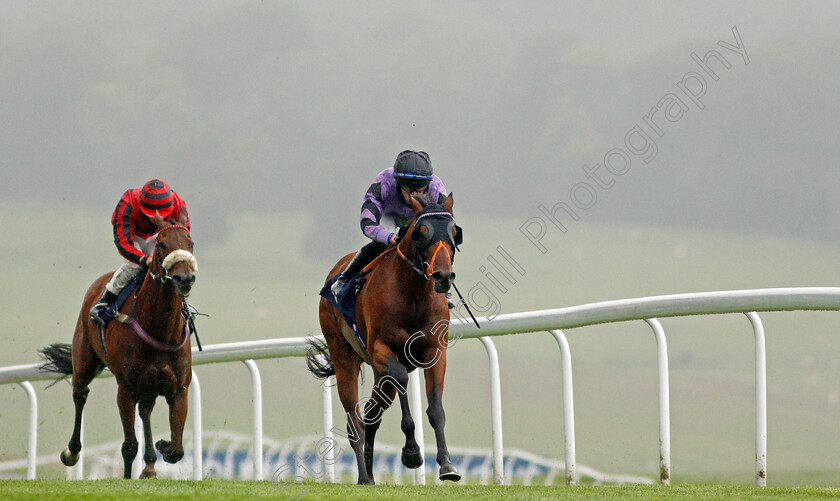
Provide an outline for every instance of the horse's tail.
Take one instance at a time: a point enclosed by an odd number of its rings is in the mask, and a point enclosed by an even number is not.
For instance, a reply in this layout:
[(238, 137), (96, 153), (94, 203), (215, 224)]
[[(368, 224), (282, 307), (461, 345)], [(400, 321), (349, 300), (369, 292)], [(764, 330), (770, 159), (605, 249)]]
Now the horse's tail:
[(38, 351), (44, 361), (38, 368), (43, 372), (52, 372), (67, 375), (72, 375), (73, 370), (72, 363), (72, 349), (70, 344), (64, 343), (54, 343)]
[(306, 358), (307, 367), (314, 376), (320, 379), (325, 379), (336, 374), (335, 368), (330, 356), (326, 342), (314, 338), (310, 338), (306, 340), (310, 347), (307, 351)]

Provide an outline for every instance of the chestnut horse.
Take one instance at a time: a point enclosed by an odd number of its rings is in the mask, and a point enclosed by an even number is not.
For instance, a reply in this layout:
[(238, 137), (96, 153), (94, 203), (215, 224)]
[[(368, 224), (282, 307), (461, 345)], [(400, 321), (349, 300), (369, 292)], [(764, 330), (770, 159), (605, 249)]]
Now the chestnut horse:
[[(407, 468), (419, 468), (423, 463), (423, 453), (414, 436), (415, 425), (410, 413), (407, 395), (408, 374), (419, 367), (424, 369), (428, 405), (427, 414), (436, 436), (440, 480), (458, 481), (461, 477), (449, 457), (444, 432), (445, 417), (442, 402), (448, 337), (449, 311), (444, 293), (448, 291), (455, 277), (452, 269), (454, 252), (460, 241), (460, 228), (455, 225), (452, 214), (453, 198), (451, 193), (442, 205), (410, 199), (416, 214), (402, 240), (379, 257), (375, 266), (368, 266), (365, 284), (357, 296), (356, 315), (358, 329), (366, 344), (366, 351), (334, 305), (322, 297), (319, 306), (319, 321), (327, 344), (312, 339), (307, 359), (308, 368), (319, 378), (335, 375), (338, 392), (347, 417), (347, 431), (358, 465), (358, 484), (373, 484), (373, 456), (375, 435), (380, 425), (383, 412), (390, 406), (398, 392), (402, 414), (401, 427), (406, 441), (400, 458)], [(364, 417), (360, 416), (358, 397), (358, 378), (363, 361), (372, 365), (374, 374), (373, 394), (364, 407)], [(328, 279), (343, 270), (354, 254), (348, 254), (330, 270)]]
[[(72, 375), (73, 399), (75, 406), (75, 423), (72, 437), (60, 457), (63, 464), (73, 466), (78, 460), (82, 446), (80, 438), (82, 413), (89, 391), (88, 384), (106, 367), (114, 374), (118, 385), (117, 402), (123, 426), (124, 440), (121, 450), (124, 462), (124, 478), (131, 478), (131, 465), (138, 451), (138, 442), (134, 432), (135, 404), (139, 404), (145, 442), (143, 478), (155, 478), (154, 464), (157, 458), (152, 443), (150, 416), (157, 397), (163, 395), (169, 406), (171, 441), (159, 440), (156, 445), (166, 463), (175, 463), (183, 457), (182, 437), (188, 404), (187, 396), (192, 374), (189, 336), (182, 313), (184, 299), (189, 293), (195, 280), (196, 261), (192, 254), (193, 242), (186, 225), (186, 213), (181, 213), (179, 221), (165, 221), (159, 216), (152, 219), (158, 230), (154, 250), (150, 258), (148, 271), (138, 292), (128, 298), (122, 309), (131, 315), (109, 323), (102, 335), (99, 326), (89, 320), (89, 311), (101, 296), (112, 273), (101, 276), (87, 290), (76, 325), (72, 346), (58, 342), (40, 351), (48, 361), (42, 368), (55, 372)], [(144, 334), (152, 340), (140, 338)]]

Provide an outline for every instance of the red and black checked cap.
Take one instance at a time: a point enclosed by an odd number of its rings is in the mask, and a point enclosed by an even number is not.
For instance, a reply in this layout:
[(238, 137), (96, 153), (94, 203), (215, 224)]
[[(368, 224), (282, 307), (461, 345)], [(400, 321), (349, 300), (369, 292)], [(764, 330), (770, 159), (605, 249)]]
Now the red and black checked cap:
[(171, 190), (167, 183), (159, 179), (152, 179), (145, 184), (142, 189), (140, 195), (140, 204), (142, 212), (149, 217), (154, 217), (156, 211), (164, 218), (171, 216), (174, 209), (174, 198)]

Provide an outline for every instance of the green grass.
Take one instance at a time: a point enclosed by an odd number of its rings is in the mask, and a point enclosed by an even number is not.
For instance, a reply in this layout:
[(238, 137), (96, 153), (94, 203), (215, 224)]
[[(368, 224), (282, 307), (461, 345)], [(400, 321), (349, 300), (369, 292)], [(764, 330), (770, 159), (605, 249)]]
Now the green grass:
[[(458, 213), (468, 239), (456, 259), (459, 289), (465, 294), (478, 282), (490, 283), (481, 268), (500, 245), (527, 271), (503, 292), (495, 292), (503, 313), (571, 306), (602, 300), (696, 291), (793, 286), (827, 286), (840, 284), (840, 247), (808, 241), (684, 229), (576, 224), (566, 234), (550, 233), (543, 241), (549, 252), (541, 255), (518, 231), (521, 220), (489, 220)], [(670, 373), (672, 469), (673, 477), (750, 485), (754, 472), (753, 337), (744, 315), (662, 319), (668, 340)], [(192, 302), (211, 317), (198, 319), (203, 344), (317, 334), (317, 291), (332, 263), (310, 257), (300, 237), (313, 222), (299, 216), (251, 216), (233, 219), (229, 238), (216, 245), (202, 245), (201, 228), (195, 228), (199, 271)], [(112, 244), (106, 216), (56, 209), (6, 207), (0, 202), (0, 256), (0, 366), (33, 363), (37, 349), (51, 342), (69, 342), (83, 293), (93, 279), (121, 262)], [(836, 347), (840, 312), (762, 313), (767, 339), (768, 403), (768, 479), (771, 485), (819, 484), (840, 487), (840, 438), (836, 428), (840, 407), (840, 361)], [(656, 478), (659, 472), (656, 353), (652, 332), (642, 321), (568, 330), (574, 377), (577, 462), (610, 473), (627, 473)], [(501, 365), (505, 447), (520, 449), (563, 460), (560, 360), (557, 344), (545, 333), (495, 338)], [(464, 340), (449, 350), (445, 399), (449, 445), (491, 447), (486, 353), (477, 341)], [(321, 433), (320, 390), (299, 359), (258, 361), (262, 373), (265, 435), (278, 439)], [(204, 428), (250, 432), (250, 379), (244, 366), (238, 363), (196, 367), (202, 386)], [(72, 429), (72, 400), (66, 383), (44, 391), (45, 383), (36, 383), (39, 403), (39, 454), (59, 454)], [(24, 457), (26, 449), (26, 397), (18, 386), (0, 387), (0, 461)], [(87, 446), (121, 438), (113, 379), (94, 381), (85, 414)], [(399, 411), (389, 410), (378, 436), (383, 441), (400, 444)], [(165, 402), (159, 401), (152, 419), (155, 438), (168, 436)], [(336, 248), (336, 257), (363, 244), (361, 235), (352, 242), (323, 242)], [(63, 471), (39, 467), (39, 474), (61, 479)], [(339, 401), (334, 399), (335, 425), (342, 427)], [(432, 430), (422, 415), (427, 443), (434, 443)], [(825, 472), (813, 480), (799, 475), (802, 470)], [(372, 377), (361, 394), (369, 393)]]
[(639, 486), (594, 486), (554, 487), (429, 485), (425, 486), (372, 486), (336, 485), (313, 483), (295, 485), (285, 490), (278, 490), (269, 482), (206, 480), (201, 482), (156, 480), (144, 481), (105, 480), (72, 482), (52, 480), (31, 481), (16, 481), (0, 480), (0, 491), (5, 499), (48, 499), (55, 500), (84, 498), (88, 500), (175, 499), (234, 499), (257, 498), (293, 499), (316, 500), (404, 500), (427, 499), (491, 499), (520, 500), (575, 499), (623, 500), (676, 499), (726, 500), (735, 499), (835, 499), (840, 496), (840, 489), (809, 487), (783, 488), (721, 485)]

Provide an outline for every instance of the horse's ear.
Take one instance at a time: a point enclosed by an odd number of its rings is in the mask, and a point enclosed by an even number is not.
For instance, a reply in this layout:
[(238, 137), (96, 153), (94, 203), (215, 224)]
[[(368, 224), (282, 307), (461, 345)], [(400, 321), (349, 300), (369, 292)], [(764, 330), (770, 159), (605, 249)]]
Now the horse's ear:
[(417, 199), (412, 196), (411, 198), (410, 196), (410, 203), (413, 209), (415, 214), (419, 213), (423, 210), (423, 206)]
[(182, 226), (186, 226), (188, 221), (188, 215), (186, 210), (182, 208), (179, 214), (178, 220), (178, 224)]
[(167, 224), (163, 217), (161, 217), (159, 211), (155, 210), (155, 214), (151, 219), (151, 220), (155, 226), (159, 229), (160, 229), (167, 225)]
[(452, 213), (452, 210), (454, 203), (453, 193), (450, 192), (450, 193), (447, 197), (444, 202), (444, 207), (448, 212)]

